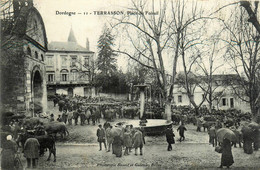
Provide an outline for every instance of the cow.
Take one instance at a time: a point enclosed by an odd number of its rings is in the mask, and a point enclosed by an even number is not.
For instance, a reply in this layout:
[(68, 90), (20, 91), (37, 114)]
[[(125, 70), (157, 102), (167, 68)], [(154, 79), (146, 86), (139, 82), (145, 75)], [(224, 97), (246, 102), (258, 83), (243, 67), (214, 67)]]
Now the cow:
[(44, 155), (44, 151), (45, 149), (49, 149), (49, 155), (47, 161), (49, 161), (51, 157), (51, 154), (53, 154), (54, 158), (54, 162), (56, 162), (56, 152), (55, 141), (54, 137), (53, 137), (49, 135), (45, 135), (37, 136), (27, 133), (23, 133), (25, 134), (19, 134), (18, 141), (19, 143), (20, 141), (23, 149), (24, 147), (24, 145), (27, 139), (30, 138), (36, 138), (38, 141), (40, 145), (40, 156), (42, 156)]
[(90, 120), (92, 115), (92, 111), (90, 107), (88, 107), (86, 111), (86, 115), (85, 113), (88, 124), (90, 124)]
[(114, 119), (115, 114), (114, 113), (114, 109), (107, 109), (106, 111), (105, 109), (104, 117), (106, 120), (111, 121)]
[(57, 133), (59, 133), (63, 139), (65, 135), (66, 137), (66, 134), (69, 135), (69, 133), (66, 127), (64, 122), (49, 122), (49, 123), (44, 125), (45, 129), (45, 131), (49, 134), (54, 134), (55, 138), (56, 138)]
[(135, 114), (136, 116), (137, 110), (136, 108), (128, 107), (126, 108), (124, 108), (123, 115), (126, 119), (126, 117), (129, 118), (134, 119)]

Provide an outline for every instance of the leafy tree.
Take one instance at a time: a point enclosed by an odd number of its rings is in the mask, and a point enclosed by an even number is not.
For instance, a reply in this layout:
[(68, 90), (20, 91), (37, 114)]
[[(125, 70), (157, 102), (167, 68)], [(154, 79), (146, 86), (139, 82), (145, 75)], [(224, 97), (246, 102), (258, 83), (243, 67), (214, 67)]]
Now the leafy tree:
[(116, 65), (116, 58), (114, 57), (118, 56), (113, 52), (112, 46), (114, 46), (114, 42), (115, 38), (112, 34), (110, 29), (105, 26), (102, 34), (99, 38), (98, 43), (98, 52), (97, 65), (97, 69), (101, 72), (99, 73), (107, 76), (111, 76), (113, 72), (114, 72), (117, 70)]
[(97, 86), (101, 88), (101, 91), (106, 92), (114, 92), (113, 88), (114, 86), (115, 88), (118, 77), (117, 76), (116, 58), (114, 57), (118, 56), (114, 53), (112, 48), (115, 44), (114, 45), (115, 36), (113, 35), (112, 34), (110, 29), (106, 27), (106, 24), (103, 29), (102, 35), (99, 37), (98, 44), (98, 49), (97, 68), (98, 73), (96, 74), (94, 82)]

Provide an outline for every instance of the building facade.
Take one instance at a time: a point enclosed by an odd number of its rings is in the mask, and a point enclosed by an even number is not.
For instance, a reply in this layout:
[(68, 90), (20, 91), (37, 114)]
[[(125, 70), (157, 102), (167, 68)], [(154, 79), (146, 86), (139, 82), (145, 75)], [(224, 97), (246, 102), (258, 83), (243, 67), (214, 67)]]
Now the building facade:
[[(250, 105), (237, 96), (234, 91), (234, 84), (235, 78), (233, 78), (237, 75), (213, 75), (213, 79), (214, 79), (212, 86), (213, 91), (212, 95), (214, 100), (213, 99), (212, 107), (215, 109), (226, 110), (231, 109), (235, 109), (240, 110), (243, 112), (250, 112)], [(173, 100), (173, 104), (177, 106), (191, 106), (192, 108), (192, 105), (185, 89), (182, 84), (177, 82), (174, 86), (173, 95), (174, 99)], [(196, 85), (192, 85), (194, 89), (193, 98), (194, 98), (194, 102), (198, 105), (203, 101), (205, 93), (204, 92), (201, 87), (206, 85), (202, 85), (202, 80), (200, 86)], [(209, 110), (209, 104), (206, 98), (202, 104), (203, 107), (207, 107)], [(234, 82), (231, 85), (230, 82)]]
[[(44, 62), (45, 60), (45, 53), (47, 50), (47, 41), (44, 23), (40, 14), (37, 9), (33, 5), (33, 0), (13, 0), (12, 7), (9, 6), (9, 10), (13, 10), (13, 13), (6, 13), (1, 19), (1, 26), (2, 30), (1, 35), (1, 64), (0, 68), (1, 74), (1, 112), (10, 112), (17, 113), (21, 112), (27, 116), (32, 116), (38, 112), (45, 112), (47, 108), (46, 70)], [(1, 12), (5, 13), (5, 9)]]
[(76, 95), (85, 96), (95, 96), (95, 89), (91, 85), (94, 68), (94, 52), (89, 50), (89, 43), (87, 38), (86, 46), (85, 48), (79, 45), (76, 40), (73, 30), (71, 28), (68, 38), (68, 42), (53, 42), (49, 43), (48, 50), (46, 54), (46, 70), (47, 84), (48, 94), (52, 95), (56, 93), (61, 94), (72, 96)]

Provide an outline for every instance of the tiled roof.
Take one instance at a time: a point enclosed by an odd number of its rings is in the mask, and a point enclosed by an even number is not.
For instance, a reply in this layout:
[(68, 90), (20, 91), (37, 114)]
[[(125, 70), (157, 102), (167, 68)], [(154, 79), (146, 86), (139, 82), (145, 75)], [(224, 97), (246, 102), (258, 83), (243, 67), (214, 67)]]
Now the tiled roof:
[(81, 52), (79, 51), (86, 52), (92, 52), (90, 51), (76, 43), (77, 42), (52, 42), (48, 44), (48, 49), (52, 51), (76, 51), (79, 52), (77, 51)]

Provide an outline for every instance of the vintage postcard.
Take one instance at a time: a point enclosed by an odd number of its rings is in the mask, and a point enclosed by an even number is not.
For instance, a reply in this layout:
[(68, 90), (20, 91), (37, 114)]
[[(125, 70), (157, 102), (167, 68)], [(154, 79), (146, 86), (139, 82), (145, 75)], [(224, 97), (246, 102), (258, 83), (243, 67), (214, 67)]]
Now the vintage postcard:
[(170, 0), (21, 0), (1, 0), (1, 45), (0, 72), (1, 150), (1, 169), (132, 169), (213, 169), (222, 168), (245, 169), (260, 169), (260, 163), (260, 43), (260, 13), (258, 1)]

